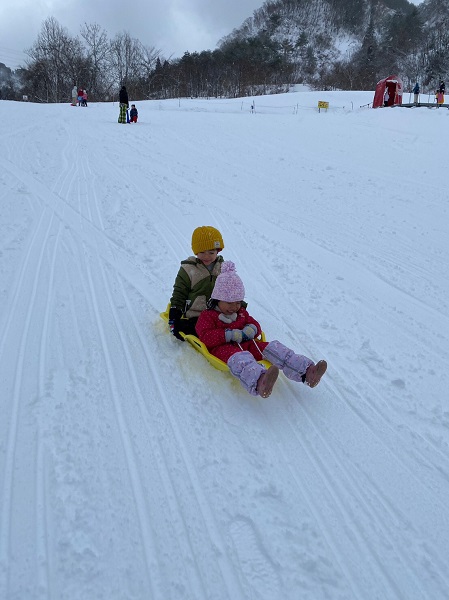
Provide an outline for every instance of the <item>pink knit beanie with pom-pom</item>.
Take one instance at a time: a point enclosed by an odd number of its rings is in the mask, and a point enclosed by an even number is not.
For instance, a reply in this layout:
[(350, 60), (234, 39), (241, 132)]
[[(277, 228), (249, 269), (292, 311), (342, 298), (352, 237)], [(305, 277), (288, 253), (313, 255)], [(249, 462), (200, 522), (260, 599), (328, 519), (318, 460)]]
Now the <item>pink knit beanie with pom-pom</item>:
[(211, 298), (216, 300), (228, 302), (238, 302), (243, 300), (245, 296), (245, 289), (242, 281), (235, 271), (235, 264), (231, 261), (223, 261), (221, 268), (221, 273), (217, 277)]

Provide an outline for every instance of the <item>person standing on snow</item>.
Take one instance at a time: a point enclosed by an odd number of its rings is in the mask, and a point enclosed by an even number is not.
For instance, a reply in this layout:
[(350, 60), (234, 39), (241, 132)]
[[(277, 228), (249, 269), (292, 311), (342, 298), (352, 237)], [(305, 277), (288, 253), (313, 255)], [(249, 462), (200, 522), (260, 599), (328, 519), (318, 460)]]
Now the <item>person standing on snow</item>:
[(72, 96), (72, 106), (76, 106), (77, 104), (77, 97), (78, 93), (76, 85), (74, 83), (71, 94)]
[(119, 93), (119, 98), (120, 110), (119, 114), (118, 123), (127, 124), (127, 110), (129, 106), (129, 100), (127, 91), (125, 86), (122, 86)]
[(437, 105), (438, 107), (443, 104), (444, 104), (444, 96), (443, 92), (439, 91), (441, 90), (439, 89), (437, 90), (436, 90), (435, 94)]
[(417, 104), (418, 104), (419, 100), (420, 87), (418, 82), (416, 82), (414, 88), (413, 87), (414, 99), (414, 103)]

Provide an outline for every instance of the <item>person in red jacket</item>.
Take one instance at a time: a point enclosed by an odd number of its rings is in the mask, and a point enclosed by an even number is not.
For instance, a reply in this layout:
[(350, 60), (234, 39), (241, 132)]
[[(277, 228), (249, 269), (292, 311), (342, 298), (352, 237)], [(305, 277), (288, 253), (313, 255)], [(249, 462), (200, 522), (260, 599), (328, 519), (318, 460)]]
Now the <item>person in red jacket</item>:
[[(312, 387), (316, 387), (327, 368), (327, 361), (321, 360), (316, 364), (305, 356), (297, 354), (277, 340), (270, 342), (257, 341), (256, 339), (261, 333), (261, 326), (241, 305), (245, 295), (245, 289), (242, 281), (236, 272), (234, 262), (224, 261), (218, 276), (207, 309), (201, 313), (196, 324), (196, 331), (199, 338), (213, 355), (225, 362), (234, 376), (239, 379), (243, 387), (252, 395), (259, 395), (266, 398), (270, 395), (279, 373), (279, 369), (283, 370), (286, 377), (294, 381), (302, 382)], [(268, 370), (256, 361), (265, 359), (273, 364)]]

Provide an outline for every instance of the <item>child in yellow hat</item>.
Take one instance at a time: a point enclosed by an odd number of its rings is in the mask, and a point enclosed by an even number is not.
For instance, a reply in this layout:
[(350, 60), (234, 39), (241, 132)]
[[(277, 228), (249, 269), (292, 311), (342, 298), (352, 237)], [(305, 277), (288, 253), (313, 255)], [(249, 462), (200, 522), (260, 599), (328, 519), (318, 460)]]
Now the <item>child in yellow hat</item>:
[(192, 236), (192, 250), (194, 255), (182, 261), (173, 288), (173, 293), (170, 300), (169, 321), (169, 327), (172, 334), (179, 339), (183, 340), (180, 333), (196, 335), (195, 326), (200, 313), (204, 310), (213, 290), (217, 276), (220, 274), (223, 257), (217, 255), (224, 247), (222, 235), (217, 229), (211, 226), (201, 226), (194, 230)]

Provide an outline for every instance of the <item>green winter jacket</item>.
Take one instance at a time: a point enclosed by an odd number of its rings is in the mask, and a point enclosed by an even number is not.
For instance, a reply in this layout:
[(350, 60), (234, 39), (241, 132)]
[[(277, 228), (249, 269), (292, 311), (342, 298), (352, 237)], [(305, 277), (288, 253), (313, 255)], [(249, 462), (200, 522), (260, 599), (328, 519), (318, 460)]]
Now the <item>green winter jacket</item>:
[(209, 271), (197, 257), (192, 256), (182, 262), (175, 281), (173, 289), (173, 294), (170, 301), (171, 307), (175, 307), (181, 310), (187, 318), (197, 318), (202, 311), (206, 309), (206, 303), (210, 299), (215, 283), (217, 277), (220, 273), (221, 269), (221, 264), (224, 260), (222, 256), (218, 256), (214, 264), (212, 271)]

